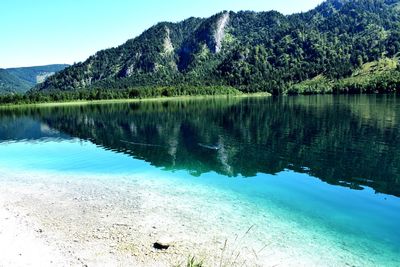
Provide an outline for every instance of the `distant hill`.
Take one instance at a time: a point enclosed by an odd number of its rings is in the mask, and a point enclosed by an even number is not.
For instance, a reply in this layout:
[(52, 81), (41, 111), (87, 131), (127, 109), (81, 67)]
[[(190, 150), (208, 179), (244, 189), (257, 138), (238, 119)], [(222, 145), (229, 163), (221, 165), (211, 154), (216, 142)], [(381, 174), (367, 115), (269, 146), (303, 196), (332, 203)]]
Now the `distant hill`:
[(65, 68), (69, 66), (70, 65), (64, 64), (52, 64), (54, 65), (37, 66), (31, 67), (9, 68), (7, 70), (9, 73), (28, 83), (32, 86), (36, 85), (36, 84), (44, 82), (45, 79), (50, 76), (55, 74), (55, 73), (65, 69)]
[(223, 12), (208, 18), (190, 18), (178, 23), (162, 22), (147, 30), (137, 37), (118, 47), (100, 51), (83, 62), (74, 65), (51, 77), (35, 88), (40, 91), (46, 91), (54, 89), (69, 90), (100, 88), (111, 89), (123, 89), (144, 86), (203, 85), (229, 85), (246, 92), (259, 91), (267, 91), (277, 94), (288, 92), (288, 89), (299, 83), (319, 77), (329, 80), (335, 80), (350, 77), (366, 63), (378, 61), (384, 58), (395, 58), (400, 49), (400, 23), (399, 0), (328, 0), (309, 12), (285, 16), (275, 11), (265, 12)]
[(23, 93), (27, 91), (36, 85), (44, 82), (47, 78), (64, 69), (70, 65), (63, 64), (56, 64), (54, 65), (38, 66), (30, 67), (12, 68), (4, 69), (0, 69), (0, 93)]
[(28, 91), (32, 86), (28, 83), (11, 74), (5, 69), (0, 69), (0, 94), (5, 93), (16, 93), (16, 92), (20, 93)]

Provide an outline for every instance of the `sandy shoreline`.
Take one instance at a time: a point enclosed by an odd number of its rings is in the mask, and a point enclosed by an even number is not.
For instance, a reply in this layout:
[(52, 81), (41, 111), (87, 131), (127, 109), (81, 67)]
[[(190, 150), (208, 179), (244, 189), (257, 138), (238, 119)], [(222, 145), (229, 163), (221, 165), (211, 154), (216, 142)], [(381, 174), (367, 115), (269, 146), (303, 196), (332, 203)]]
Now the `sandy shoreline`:
[[(340, 237), (333, 236), (329, 229), (312, 226), (309, 230), (305, 228), (310, 222), (306, 221), (302, 224), (288, 220), (275, 212), (276, 207), (260, 206), (242, 199), (239, 195), (221, 191), (210, 186), (187, 182), (181, 184), (173, 179), (154, 177), (154, 173), (144, 173), (137, 177), (133, 176), (119, 177), (115, 176), (71, 175), (55, 173), (28, 173), (0, 170), (0, 249), (7, 252), (6, 257), (0, 256), (0, 266), (185, 266), (188, 258), (194, 256), (199, 260), (203, 260), (205, 266), (375, 266), (379, 263), (368, 257), (368, 247), (358, 252), (347, 249)], [(166, 243), (171, 246), (166, 250), (159, 250), (152, 247), (156, 241)]]
[[(173, 199), (169, 202), (153, 190), (146, 189), (142, 185), (135, 182), (117, 183), (113, 186), (106, 182), (96, 181), (80, 181), (64, 177), (52, 177), (42, 174), (31, 174), (29, 179), (24, 178), (27, 174), (0, 173), (2, 177), (8, 176), (7, 180), (1, 180), (0, 199), (0, 247), (7, 251), (7, 257), (0, 257), (0, 266), (176, 266), (185, 266), (188, 258), (194, 256), (199, 260), (204, 260), (205, 266), (228, 265), (234, 263), (238, 265), (251, 266), (262, 265), (252, 251), (243, 240), (235, 243), (233, 237), (223, 232), (221, 228), (214, 226), (208, 230), (204, 228), (206, 213), (199, 217), (197, 222), (193, 222), (191, 217), (196, 213), (188, 203), (182, 203), (173, 209)], [(157, 250), (153, 246), (156, 241), (166, 243), (171, 246), (166, 250)], [(224, 249), (224, 241), (229, 238), (227, 247)], [(230, 241), (232, 246), (228, 248)]]
[[(20, 218), (18, 214), (14, 214), (2, 205), (0, 208), (0, 249), (1, 253), (0, 260), (0, 266), (61, 266), (74, 265), (74, 260), (66, 257), (53, 248), (40, 237), (41, 229), (37, 228)], [(5, 203), (2, 199), (1, 204)]]

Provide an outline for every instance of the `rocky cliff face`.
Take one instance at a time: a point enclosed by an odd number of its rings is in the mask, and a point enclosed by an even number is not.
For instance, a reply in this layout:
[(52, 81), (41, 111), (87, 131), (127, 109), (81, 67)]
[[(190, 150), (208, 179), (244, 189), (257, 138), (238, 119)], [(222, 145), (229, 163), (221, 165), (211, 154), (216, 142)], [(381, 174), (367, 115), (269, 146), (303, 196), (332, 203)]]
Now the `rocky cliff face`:
[(39, 84), (43, 83), (45, 80), (55, 74), (55, 72), (41, 72), (43, 73), (39, 73), (36, 77), (36, 83)]
[(218, 53), (221, 51), (222, 47), (222, 43), (224, 39), (225, 35), (225, 31), (227, 24), (228, 26), (229, 18), (229, 13), (224, 13), (219, 19), (217, 22), (216, 27), (215, 33), (214, 34), (215, 46), (214, 50), (217, 54)]

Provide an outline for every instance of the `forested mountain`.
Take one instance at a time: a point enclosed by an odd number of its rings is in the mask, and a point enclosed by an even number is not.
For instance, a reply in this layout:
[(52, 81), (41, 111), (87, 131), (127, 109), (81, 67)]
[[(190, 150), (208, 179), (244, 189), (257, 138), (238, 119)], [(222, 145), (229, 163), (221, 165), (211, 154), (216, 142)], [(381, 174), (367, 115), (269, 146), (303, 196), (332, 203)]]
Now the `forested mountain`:
[(64, 69), (70, 65), (60, 64), (55, 64), (53, 65), (26, 67), (16, 68), (0, 69), (0, 93), (22, 93), (26, 92), (37, 84), (44, 82), (47, 78)]
[[(328, 0), (311, 11), (286, 16), (274, 11), (266, 12), (223, 12), (206, 19), (198, 18), (190, 18), (179, 23), (161, 22), (135, 38), (118, 47), (100, 51), (83, 62), (76, 64), (53, 76), (34, 89), (40, 91), (47, 91), (52, 89), (69, 90), (102, 88), (111, 89), (126, 89), (143, 86), (157, 86), (192, 85), (197, 86), (220, 85), (229, 85), (246, 92), (267, 91), (277, 94), (298, 90), (311, 85), (306, 82), (320, 79), (326, 83), (353, 76), (368, 63), (389, 59), (394, 63), (373, 81), (375, 87), (383, 79), (390, 77), (400, 78), (397, 58), (400, 47), (400, 0)], [(356, 78), (343, 85), (351, 89)], [(398, 84), (393, 83), (394, 91)]]

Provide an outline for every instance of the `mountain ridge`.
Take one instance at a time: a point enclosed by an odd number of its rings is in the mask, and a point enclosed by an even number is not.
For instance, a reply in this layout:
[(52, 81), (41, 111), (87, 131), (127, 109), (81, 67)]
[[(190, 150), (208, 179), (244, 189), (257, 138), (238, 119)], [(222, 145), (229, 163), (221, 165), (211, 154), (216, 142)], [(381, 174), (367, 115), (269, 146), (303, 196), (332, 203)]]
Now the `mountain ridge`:
[(138, 36), (117, 47), (100, 51), (83, 62), (71, 66), (51, 77), (41, 84), (35, 87), (34, 91), (71, 90), (103, 88), (110, 89), (124, 89), (142, 86), (170, 86), (184, 84), (197, 86), (220, 85), (232, 86), (246, 92), (266, 91), (278, 94), (283, 93), (293, 85), (321, 75), (330, 79), (338, 79), (348, 77), (365, 63), (379, 60), (385, 57), (394, 57), (400, 49), (400, 14), (396, 8), (399, 4), (399, 0), (328, 0), (309, 12), (287, 15), (274, 11), (259, 12), (247, 11), (234, 12), (224, 11), (208, 18), (190, 18), (178, 23), (162, 22), (148, 29)]

